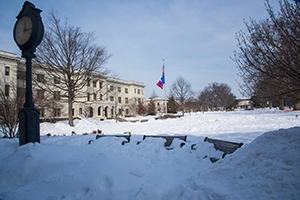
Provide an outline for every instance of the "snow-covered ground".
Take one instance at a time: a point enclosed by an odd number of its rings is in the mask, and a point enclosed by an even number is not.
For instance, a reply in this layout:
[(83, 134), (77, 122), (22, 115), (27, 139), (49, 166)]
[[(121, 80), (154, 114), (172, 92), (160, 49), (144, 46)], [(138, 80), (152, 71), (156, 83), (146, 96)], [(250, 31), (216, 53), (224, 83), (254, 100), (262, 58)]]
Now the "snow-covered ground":
[[(300, 111), (286, 113), (275, 109), (263, 109), (261, 110), (225, 112), (197, 113), (187, 114), (183, 117), (174, 119), (156, 120), (152, 117), (144, 117), (127, 119), (135, 122), (123, 122), (117, 123), (113, 120), (97, 121), (89, 119), (75, 120), (75, 127), (69, 127), (66, 122), (59, 122), (55, 124), (41, 123), (41, 143), (19, 146), (18, 139), (0, 139), (0, 200), (17, 200), (21, 199), (36, 200), (51, 200), (62, 199), (66, 200), (85, 199), (140, 199), (144, 200), (169, 199), (300, 199)], [(216, 151), (211, 143), (203, 142), (205, 136), (213, 138), (239, 142), (243, 142), (244, 146), (213, 164), (208, 158), (213, 157), (221, 158), (222, 152)], [(165, 150), (164, 145), (165, 140), (158, 138), (147, 138), (137, 146), (137, 142), (142, 140), (143, 134), (148, 135), (187, 135), (187, 141), (185, 146), (179, 147), (180, 140), (174, 140), (171, 150)], [(125, 145), (121, 144), (124, 138), (107, 137), (96, 140), (88, 145), (89, 141), (95, 139), (95, 134), (82, 135), (85, 133), (91, 133), (100, 129), (105, 134), (123, 134), (127, 131), (131, 133), (131, 141)], [(197, 144), (197, 150), (191, 150), (191, 144)], [(70, 136), (73, 130), (77, 135)], [(141, 123), (142, 118), (149, 121)], [(49, 132), (52, 136), (46, 137)]]

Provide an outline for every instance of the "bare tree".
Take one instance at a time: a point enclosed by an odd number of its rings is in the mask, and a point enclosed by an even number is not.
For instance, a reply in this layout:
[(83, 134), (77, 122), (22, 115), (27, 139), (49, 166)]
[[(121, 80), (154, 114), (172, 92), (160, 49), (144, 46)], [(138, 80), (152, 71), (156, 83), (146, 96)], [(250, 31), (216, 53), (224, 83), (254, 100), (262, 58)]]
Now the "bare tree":
[(130, 111), (133, 115), (134, 116), (136, 116), (137, 106), (135, 98), (131, 98), (130, 100), (129, 98), (128, 104), (127, 104)]
[(122, 89), (118, 83), (112, 79), (111, 80), (108, 86), (109, 87), (109, 91), (108, 89), (107, 92), (110, 96), (110, 100), (112, 101), (114, 105), (113, 106), (113, 112), (114, 112), (112, 117), (114, 117), (117, 123), (118, 121), (118, 115), (122, 115), (120, 114), (122, 113), (118, 112), (118, 106), (121, 102), (122, 101), (121, 94), (121, 89)]
[[(19, 120), (18, 115), (19, 111), (23, 106), (24, 101), (25, 97), (25, 93), (19, 92), (19, 94), (17, 95), (6, 94), (6, 92), (0, 89), (0, 124), (1, 130), (5, 137), (7, 137), (12, 138), (17, 136), (18, 130), (18, 126)], [(12, 89), (17, 87), (13, 87), (12, 88), (13, 84), (10, 84), (8, 89), (11, 91), (9, 93), (17, 92), (12, 90)]]
[(202, 112), (203, 111), (213, 110), (214, 105), (213, 98), (213, 92), (205, 87), (203, 91), (201, 91), (198, 97), (198, 99), (199, 103), (202, 108)]
[(204, 110), (209, 110), (207, 109), (213, 110), (217, 109), (218, 110), (230, 109), (235, 105), (235, 101), (236, 97), (232, 94), (231, 89), (227, 84), (214, 82), (205, 87), (203, 91), (199, 94), (198, 99), (200, 103), (200, 107), (201, 105)]
[(196, 112), (200, 110), (199, 106), (199, 102), (198, 101), (194, 99), (191, 99), (185, 102), (185, 107), (187, 111), (191, 114), (191, 112)]
[(179, 76), (171, 86), (170, 92), (170, 96), (174, 96), (175, 99), (179, 101), (181, 105), (180, 105), (183, 116), (184, 114), (184, 102), (192, 97), (194, 93), (191, 87), (191, 84), (181, 76)]
[(239, 31), (236, 36), (238, 43), (239, 52), (234, 52), (233, 60), (236, 62), (239, 70), (239, 75), (243, 82), (240, 86), (244, 93), (249, 95), (268, 99), (269, 100), (276, 99), (280, 100), (291, 96), (295, 99), (300, 99), (299, 93), (300, 89), (300, 17), (300, 4), (290, 2), (287, 0), (279, 1), (280, 7), (280, 12), (275, 12), (269, 2), (270, 1), (266, 1), (266, 9), (269, 15), (269, 19), (258, 22), (252, 19), (250, 22), (245, 22), (247, 32)]
[(149, 98), (152, 99), (158, 97), (157, 92), (156, 94), (155, 90), (153, 90)]
[[(47, 76), (53, 79), (45, 82), (46, 84), (39, 84), (51, 94), (56, 89), (61, 91), (61, 97), (66, 99), (68, 106), (69, 125), (73, 127), (73, 122), (72, 109), (75, 98), (85, 94), (79, 93), (86, 84), (88, 78), (94, 70), (106, 73), (103, 66), (111, 55), (107, 54), (105, 47), (100, 47), (95, 44), (95, 37), (93, 32), (85, 33), (78, 27), (71, 26), (66, 22), (62, 23), (55, 13), (51, 11), (45, 30), (44, 38), (36, 53), (39, 67)], [(59, 84), (55, 84), (54, 78), (59, 80)]]
[(139, 115), (145, 115), (147, 113), (147, 109), (143, 104), (141, 101), (138, 103), (137, 112)]

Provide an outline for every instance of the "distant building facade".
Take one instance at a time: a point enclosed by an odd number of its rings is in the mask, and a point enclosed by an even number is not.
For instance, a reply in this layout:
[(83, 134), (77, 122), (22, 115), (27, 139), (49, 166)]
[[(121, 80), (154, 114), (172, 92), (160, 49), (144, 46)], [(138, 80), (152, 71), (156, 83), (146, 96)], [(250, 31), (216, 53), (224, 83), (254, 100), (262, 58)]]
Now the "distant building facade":
[(241, 99), (237, 99), (236, 102), (236, 109), (240, 109), (251, 110), (253, 109), (253, 103), (251, 99), (249, 98), (245, 98)]
[(151, 98), (145, 99), (144, 104), (146, 107), (150, 106), (150, 101), (152, 100), (155, 106), (155, 112), (158, 113), (165, 113), (167, 112), (167, 108), (168, 100), (167, 98), (163, 98), (155, 97), (156, 98)]
[[(136, 109), (139, 102), (144, 102), (145, 97), (144, 92), (145, 86), (143, 83), (134, 81), (128, 81), (110, 77), (98, 72), (94, 72), (85, 84), (77, 96), (73, 105), (72, 112), (74, 118), (81, 118), (88, 117), (98, 119), (115, 118), (116, 116), (132, 116), (136, 114)], [(8, 97), (13, 97), (19, 94), (25, 93), (26, 81), (25, 61), (23, 58), (19, 58), (16, 54), (3, 51), (0, 50), (0, 90)], [(60, 90), (54, 91), (50, 94), (45, 90), (33, 84), (33, 94), (35, 106), (36, 106), (40, 113), (41, 120), (45, 120), (50, 118), (61, 119), (68, 119), (68, 106), (67, 99), (63, 98)], [(47, 77), (46, 73), (33, 68), (35, 79), (49, 85), (53, 84), (60, 84), (58, 77)], [(50, 84), (44, 80), (50, 81), (54, 81)]]

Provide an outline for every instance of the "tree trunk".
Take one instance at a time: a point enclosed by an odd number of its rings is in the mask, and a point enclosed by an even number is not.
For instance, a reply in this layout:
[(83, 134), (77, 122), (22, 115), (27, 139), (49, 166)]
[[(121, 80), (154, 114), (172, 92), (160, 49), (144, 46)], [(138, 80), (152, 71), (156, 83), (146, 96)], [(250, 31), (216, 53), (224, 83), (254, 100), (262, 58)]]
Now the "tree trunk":
[(284, 110), (284, 100), (281, 96), (281, 102), (280, 109), (283, 110)]
[(73, 122), (73, 118), (72, 111), (73, 103), (71, 99), (69, 99), (68, 102), (68, 112), (69, 124), (72, 128), (74, 126)]

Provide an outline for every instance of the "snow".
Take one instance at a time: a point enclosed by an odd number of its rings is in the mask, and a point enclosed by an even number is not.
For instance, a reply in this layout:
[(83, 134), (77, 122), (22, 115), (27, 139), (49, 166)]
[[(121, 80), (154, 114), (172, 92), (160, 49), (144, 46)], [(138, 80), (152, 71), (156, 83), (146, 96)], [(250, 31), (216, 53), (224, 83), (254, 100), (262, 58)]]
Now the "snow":
[[(0, 139), (0, 200), (28, 199), (49, 200), (63, 199), (67, 200), (84, 199), (179, 199), (300, 199), (300, 122), (299, 111), (283, 112), (276, 109), (262, 109), (250, 111), (218, 112), (192, 113), (180, 118), (161, 120), (156, 120), (152, 117), (141, 117), (126, 119), (134, 122), (123, 122), (117, 123), (113, 120), (98, 121), (90, 119), (76, 120), (74, 127), (69, 127), (66, 122), (59, 122), (55, 124), (41, 123), (41, 143), (32, 143), (20, 146), (18, 139)], [(245, 143), (243, 147), (222, 159), (222, 152), (214, 150), (213, 144), (202, 141), (206, 137)], [(175, 138), (172, 144), (173, 150), (165, 150), (163, 138), (147, 138), (142, 141), (143, 135), (187, 135), (187, 144), (180, 148), (181, 140)], [(131, 142), (121, 145), (125, 138), (107, 137), (95, 140), (96, 134), (84, 134), (99, 130), (106, 134), (123, 134), (127, 132), (131, 132)], [(213, 164), (208, 157), (221, 158)], [(191, 150), (191, 144), (197, 144), (197, 150)], [(95, 141), (89, 145), (90, 139)], [(72, 136), (72, 130), (77, 134)], [(148, 118), (147, 122), (140, 121)], [(46, 137), (49, 132), (52, 136)]]

